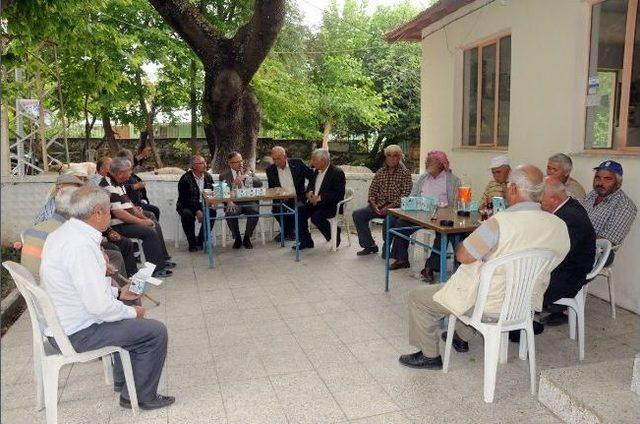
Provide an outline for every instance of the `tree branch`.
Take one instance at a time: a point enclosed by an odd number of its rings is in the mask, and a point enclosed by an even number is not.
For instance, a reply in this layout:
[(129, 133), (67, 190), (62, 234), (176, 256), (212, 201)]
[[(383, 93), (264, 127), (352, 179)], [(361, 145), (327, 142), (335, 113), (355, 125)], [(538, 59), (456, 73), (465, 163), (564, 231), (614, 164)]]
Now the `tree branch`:
[(219, 48), (218, 43), (221, 41), (222, 35), (206, 18), (198, 7), (189, 0), (149, 0), (149, 2), (163, 18), (180, 36), (198, 56), (204, 62), (210, 62)]
[(286, 0), (255, 0), (254, 13), (249, 22), (241, 27), (232, 39), (233, 49), (237, 54), (236, 61), (236, 69), (245, 84), (249, 83), (254, 75), (269, 52), (276, 39), (278, 34), (284, 23), (285, 19), (285, 8)]

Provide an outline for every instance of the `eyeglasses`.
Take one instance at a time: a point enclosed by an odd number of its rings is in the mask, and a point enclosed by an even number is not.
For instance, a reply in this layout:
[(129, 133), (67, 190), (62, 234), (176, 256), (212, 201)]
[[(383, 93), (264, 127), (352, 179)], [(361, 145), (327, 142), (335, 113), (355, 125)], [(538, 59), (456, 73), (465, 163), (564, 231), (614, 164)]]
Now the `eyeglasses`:
[(241, 160), (236, 160), (234, 161), (230, 161), (229, 163), (233, 164), (242, 163), (245, 161)]

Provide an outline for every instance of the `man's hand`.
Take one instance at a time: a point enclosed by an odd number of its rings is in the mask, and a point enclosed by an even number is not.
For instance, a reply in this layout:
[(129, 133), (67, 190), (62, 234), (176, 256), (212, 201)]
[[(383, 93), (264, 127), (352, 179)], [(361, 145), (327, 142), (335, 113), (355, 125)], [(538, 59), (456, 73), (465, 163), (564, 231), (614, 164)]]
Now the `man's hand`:
[(383, 216), (386, 216), (388, 214), (389, 206), (385, 206), (379, 209), (379, 214)]
[(136, 318), (139, 319), (143, 319), (145, 315), (145, 309), (144, 307), (135, 305), (134, 307), (136, 311)]
[(118, 271), (118, 269), (116, 267), (109, 263), (107, 263), (106, 266), (106, 276), (114, 276)]
[(143, 295), (141, 294), (137, 294), (129, 290), (131, 284), (127, 284), (121, 289), (119, 297), (120, 300), (127, 300), (127, 301), (140, 299), (139, 298)]
[(142, 225), (143, 225), (147, 226), (151, 228), (155, 228), (155, 222), (152, 220), (148, 218), (146, 218), (142, 220)]
[(195, 216), (198, 222), (202, 222), (204, 217), (203, 211), (199, 210), (197, 212), (196, 210)]
[(232, 184), (236, 186), (240, 186), (246, 178), (246, 175), (239, 175), (233, 180)]
[(307, 200), (307, 201), (311, 202), (311, 198), (314, 196), (314, 192), (312, 191), (310, 191), (306, 193), (305, 196)]
[(308, 197), (308, 201), (314, 205), (314, 206), (318, 204), (317, 203), (321, 201), (321, 199), (320, 195), (316, 195), (312, 192), (310, 192)]
[(134, 190), (143, 190), (141, 189), (145, 188), (145, 183), (141, 181), (136, 183), (132, 186)]
[(229, 202), (226, 209), (227, 211), (228, 212), (233, 214), (237, 212), (239, 208), (238, 207), (235, 203), (231, 202)]
[(121, 240), (121, 235), (116, 231), (110, 228), (109, 227), (107, 234), (107, 239), (112, 242), (117, 242)]

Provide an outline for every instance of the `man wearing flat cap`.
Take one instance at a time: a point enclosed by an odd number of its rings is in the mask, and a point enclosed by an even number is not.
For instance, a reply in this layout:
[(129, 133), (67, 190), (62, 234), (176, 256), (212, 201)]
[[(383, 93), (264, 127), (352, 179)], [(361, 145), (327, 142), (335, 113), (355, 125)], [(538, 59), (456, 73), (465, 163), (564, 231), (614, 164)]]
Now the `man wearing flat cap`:
[(493, 197), (505, 197), (507, 182), (510, 172), (509, 160), (507, 155), (501, 155), (491, 159), (490, 168), (493, 178), (494, 179), (488, 182), (481, 197), (481, 202), (480, 207), (484, 209)]
[[(593, 190), (581, 202), (587, 213), (596, 232), (597, 238), (604, 238), (609, 240), (614, 247), (620, 245), (629, 232), (637, 213), (637, 207), (633, 201), (621, 188), (623, 180), (623, 169), (621, 164), (612, 160), (606, 160), (594, 168)], [(614, 253), (612, 250), (607, 265), (613, 262)]]
[(59, 176), (56, 180), (55, 186), (51, 191), (45, 203), (35, 217), (34, 224), (35, 225), (50, 219), (55, 213), (55, 198), (57, 193), (64, 187), (74, 186), (79, 187), (83, 185), (84, 181), (79, 177), (70, 173), (66, 173)]

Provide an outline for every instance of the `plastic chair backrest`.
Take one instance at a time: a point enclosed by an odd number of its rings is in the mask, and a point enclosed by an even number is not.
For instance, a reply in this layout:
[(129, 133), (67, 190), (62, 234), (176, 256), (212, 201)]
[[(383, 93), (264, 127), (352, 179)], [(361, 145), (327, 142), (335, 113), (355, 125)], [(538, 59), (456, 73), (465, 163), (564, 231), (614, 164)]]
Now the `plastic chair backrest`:
[(610, 241), (606, 239), (596, 239), (596, 251), (594, 265), (591, 271), (587, 276), (587, 280), (590, 280), (596, 277), (602, 270), (612, 250), (612, 245)]
[(23, 266), (17, 263), (10, 261), (6, 261), (2, 264), (10, 273), (18, 289), (26, 301), (32, 323), (32, 327), (34, 342), (44, 355), (44, 331), (47, 327), (52, 333), (57, 345), (64, 356), (69, 356), (77, 354), (71, 344), (60, 323), (55, 309), (49, 296), (42, 288), (38, 286), (30, 272)]
[(534, 286), (539, 277), (549, 270), (550, 266), (556, 255), (552, 250), (544, 249), (528, 249), (508, 254), (491, 260), (482, 266), (477, 298), (472, 317), (474, 321), (481, 322), (486, 301), (495, 271), (499, 268), (503, 268), (505, 272), (505, 293), (498, 323), (522, 321), (530, 317), (532, 313), (531, 300)]
[(336, 215), (341, 214), (339, 213), (344, 213), (344, 209), (343, 205), (349, 202), (353, 199), (354, 195), (354, 190), (350, 188), (346, 188), (344, 197), (342, 201), (338, 202), (336, 209)]

